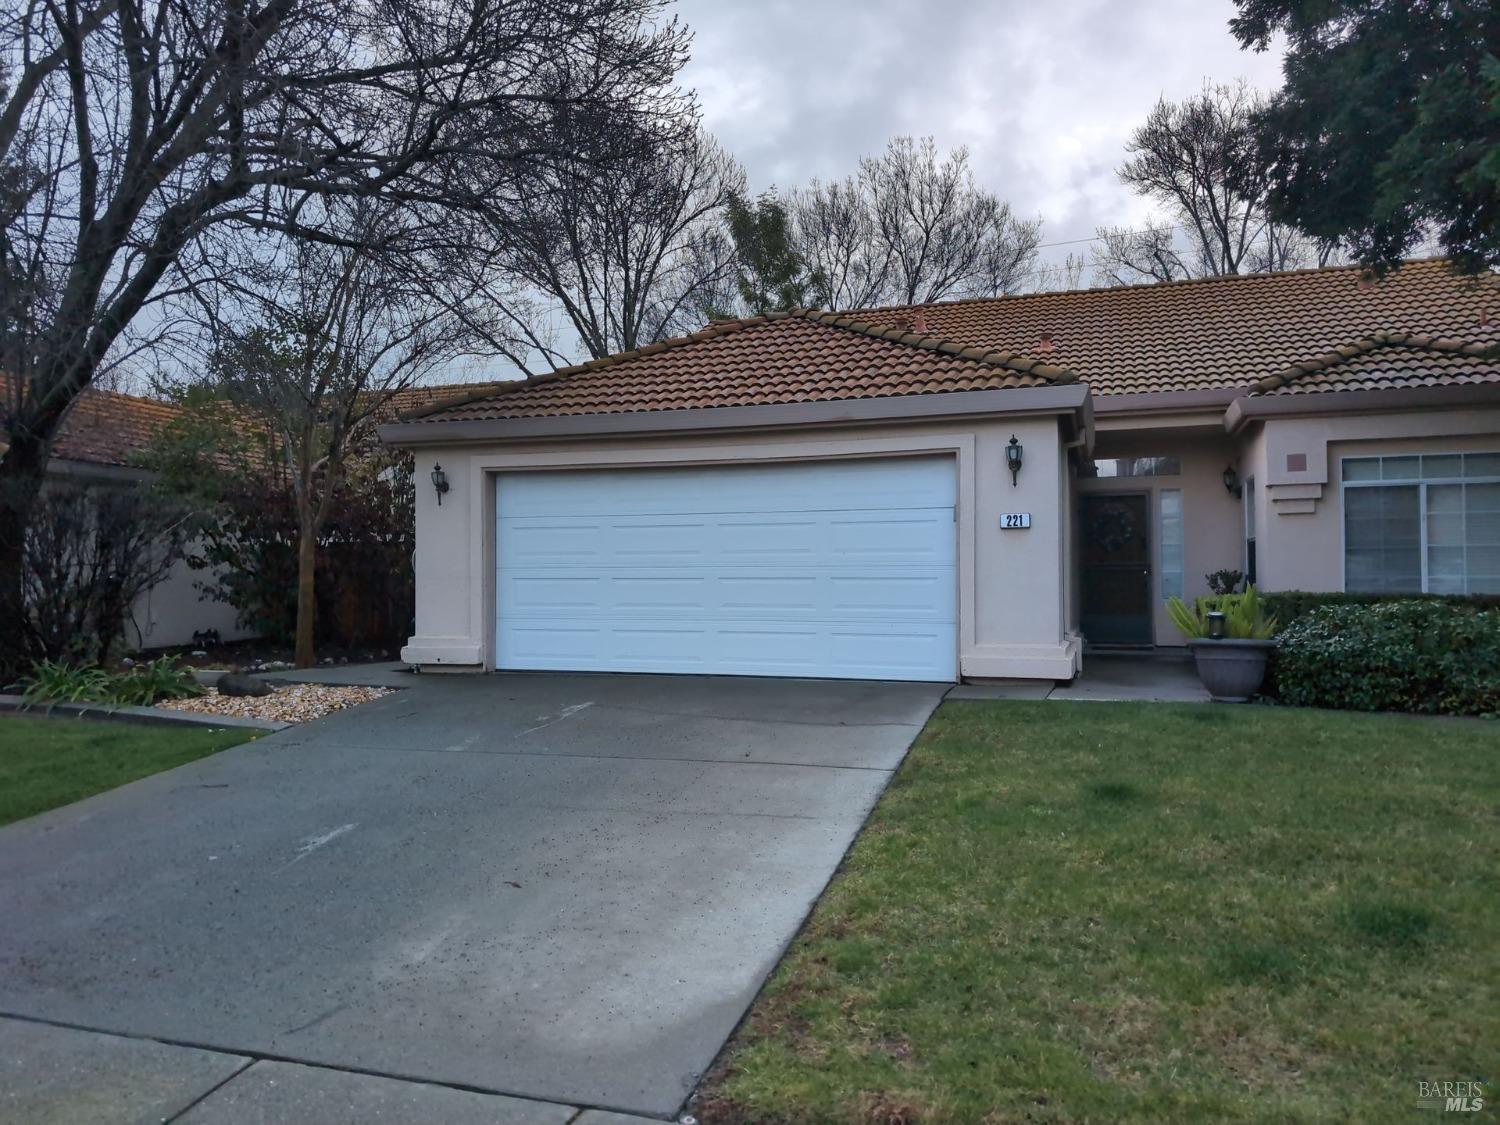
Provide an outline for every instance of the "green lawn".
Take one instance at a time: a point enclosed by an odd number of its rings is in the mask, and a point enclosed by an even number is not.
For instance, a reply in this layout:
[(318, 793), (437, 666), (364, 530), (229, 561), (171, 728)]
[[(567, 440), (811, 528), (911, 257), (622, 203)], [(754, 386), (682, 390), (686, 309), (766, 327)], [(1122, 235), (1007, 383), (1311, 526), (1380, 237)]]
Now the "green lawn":
[(1500, 1094), (1500, 724), (1254, 707), (1042, 702), (949, 702), (934, 717), (707, 1086), (698, 1114), (708, 1122), (914, 1122), (1294, 1120), (1409, 1121), (1419, 1116), (1417, 1079), (1481, 1079), (1487, 1104)]
[(41, 719), (0, 714), (0, 824), (6, 824), (231, 747), (257, 734), (253, 731), (194, 727), (143, 726), (119, 722), (66, 719)]

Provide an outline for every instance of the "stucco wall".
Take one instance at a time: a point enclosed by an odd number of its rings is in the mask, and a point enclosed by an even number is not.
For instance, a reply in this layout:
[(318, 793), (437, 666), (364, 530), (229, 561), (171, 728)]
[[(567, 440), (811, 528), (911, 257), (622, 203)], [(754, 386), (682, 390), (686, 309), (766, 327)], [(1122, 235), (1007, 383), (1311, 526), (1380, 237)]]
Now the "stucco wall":
[[(1244, 569), (1243, 504), (1225, 489), (1222, 477), (1225, 466), (1238, 463), (1235, 446), (1227, 435), (1187, 433), (1171, 429), (1148, 431), (1133, 429), (1100, 433), (1094, 453), (1095, 458), (1176, 455), (1180, 460), (1181, 474), (1170, 476), (1079, 479), (1076, 486), (1079, 493), (1145, 493), (1149, 494), (1152, 577), (1153, 632), (1156, 645), (1181, 646), (1186, 642), (1167, 616), (1161, 587), (1160, 496), (1163, 489), (1181, 489), (1184, 527), (1184, 596), (1189, 599), (1210, 593), (1205, 574), (1222, 569)], [(1079, 505), (1074, 503), (1072, 518), (1077, 526)]]
[[(1338, 591), (1344, 589), (1342, 528), (1343, 520), (1339, 459), (1343, 457), (1422, 452), (1500, 451), (1500, 409), (1476, 409), (1352, 416), (1267, 419), (1258, 445), (1263, 448), (1264, 472), (1269, 485), (1290, 485), (1317, 494), (1312, 511), (1281, 510), (1273, 501), (1262, 504), (1259, 550), (1261, 586), (1268, 590)], [(1288, 472), (1285, 467), (1288, 454), (1307, 456), (1305, 471)]]
[[(431, 668), (481, 669), (494, 667), (494, 476), (497, 472), (596, 467), (810, 460), (819, 458), (944, 453), (954, 456), (957, 478), (959, 665), (963, 677), (1070, 678), (1079, 665), (1078, 642), (1066, 630), (1067, 512), (1058, 502), (1069, 490), (1057, 416), (1028, 416), (1015, 418), (832, 427), (800, 427), (758, 434), (697, 434), (680, 438), (605, 439), (452, 446), (417, 450), (417, 481), (425, 483), (435, 462), (441, 462), (451, 485), (440, 506), (434, 489), (418, 485), (416, 511), (416, 634), (403, 651), (403, 659)], [(1024, 467), (1015, 486), (1006, 467), (1004, 447), (1014, 434), (1025, 449)], [(1034, 525), (1027, 531), (1000, 531), (1001, 512), (1030, 511)]]
[(208, 572), (191, 570), (184, 561), (178, 561), (173, 567), (166, 580), (139, 598), (132, 610), (132, 621), (127, 628), (126, 639), (133, 649), (174, 647), (193, 643), (193, 632), (217, 630), (224, 642), (254, 637), (255, 632), (240, 627), (236, 622), (236, 610), (227, 603), (202, 597), (198, 584), (212, 581)]

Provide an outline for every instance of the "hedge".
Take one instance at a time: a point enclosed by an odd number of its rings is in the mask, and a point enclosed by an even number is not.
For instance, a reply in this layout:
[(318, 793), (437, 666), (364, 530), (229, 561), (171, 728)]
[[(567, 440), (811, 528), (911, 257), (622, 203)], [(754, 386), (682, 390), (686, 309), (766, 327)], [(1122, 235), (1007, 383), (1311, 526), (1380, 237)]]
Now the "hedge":
[(1264, 612), (1269, 616), (1275, 616), (1283, 627), (1323, 606), (1370, 605), (1397, 603), (1437, 603), (1477, 610), (1500, 611), (1500, 594), (1447, 595), (1431, 594), (1393, 594), (1292, 591), (1270, 592), (1260, 590), (1260, 594)]
[(1342, 709), (1461, 715), (1500, 715), (1500, 613), (1442, 599), (1407, 599), (1403, 600), (1324, 605), (1311, 610), (1282, 629), (1274, 663), (1275, 694), (1284, 704)]

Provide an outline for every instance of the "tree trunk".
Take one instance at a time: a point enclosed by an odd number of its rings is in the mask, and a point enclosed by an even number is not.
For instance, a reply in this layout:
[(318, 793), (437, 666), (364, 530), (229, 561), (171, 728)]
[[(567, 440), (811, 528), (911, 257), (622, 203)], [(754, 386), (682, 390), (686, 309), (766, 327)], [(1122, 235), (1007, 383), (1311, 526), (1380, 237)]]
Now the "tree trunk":
[(0, 458), (0, 673), (6, 681), (27, 669), (32, 651), (32, 635), (25, 603), (23, 577), (24, 548), (34, 509), (45, 478), (48, 442), (34, 434), (14, 435), (9, 447)]
[(310, 519), (303, 518), (299, 523), (298, 554), (298, 571), (294, 663), (299, 667), (310, 667), (316, 664), (314, 640), (316, 547), (317, 533)]

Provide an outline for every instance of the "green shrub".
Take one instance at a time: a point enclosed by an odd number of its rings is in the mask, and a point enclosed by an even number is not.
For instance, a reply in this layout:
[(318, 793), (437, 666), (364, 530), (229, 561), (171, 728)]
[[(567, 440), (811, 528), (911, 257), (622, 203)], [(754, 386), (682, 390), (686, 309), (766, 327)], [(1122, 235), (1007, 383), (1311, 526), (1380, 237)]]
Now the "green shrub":
[(73, 666), (61, 661), (44, 660), (34, 663), (30, 674), (22, 679), (24, 695), (29, 700), (37, 702), (90, 702), (100, 700), (107, 690), (109, 675), (97, 667)]
[(1500, 610), (1500, 594), (1448, 595), (1426, 594), (1388, 594), (1366, 593), (1289, 591), (1261, 592), (1265, 613), (1278, 617), (1284, 626), (1325, 606), (1364, 605), (1390, 604), (1396, 602), (1420, 602), (1452, 605), (1479, 610)]
[(1167, 612), (1176, 627), (1188, 638), (1201, 638), (1208, 636), (1208, 613), (1212, 611), (1224, 612), (1225, 618), (1225, 637), (1237, 639), (1265, 639), (1274, 635), (1278, 626), (1277, 618), (1266, 614), (1259, 594), (1253, 585), (1248, 585), (1244, 593), (1212, 595), (1195, 599), (1194, 605), (1190, 607), (1181, 599), (1175, 596), (1166, 600)]
[(1277, 698), (1286, 704), (1356, 710), (1465, 715), (1500, 714), (1500, 614), (1434, 600), (1409, 600), (1374, 604), (1329, 605), (1314, 610), (1282, 629), (1273, 671)]
[(34, 702), (97, 702), (123, 706), (148, 706), (162, 699), (186, 697), (203, 693), (191, 669), (183, 667), (172, 657), (163, 658), (113, 674), (93, 666), (70, 666), (61, 662), (43, 661), (34, 665), (31, 674), (22, 681), (26, 698)]

